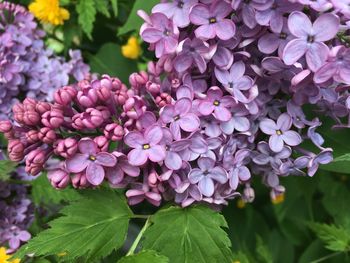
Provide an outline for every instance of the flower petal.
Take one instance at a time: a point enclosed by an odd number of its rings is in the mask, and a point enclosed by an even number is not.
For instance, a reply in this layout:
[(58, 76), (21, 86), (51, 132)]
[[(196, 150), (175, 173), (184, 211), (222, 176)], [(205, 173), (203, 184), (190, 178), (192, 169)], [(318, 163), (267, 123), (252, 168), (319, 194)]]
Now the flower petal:
[(148, 156), (145, 150), (139, 149), (133, 149), (133, 150), (129, 152), (128, 157), (129, 163), (132, 165), (137, 166), (141, 166), (147, 162), (148, 158)]
[(201, 158), (200, 158), (197, 163), (198, 163), (199, 168), (203, 171), (208, 171), (214, 167), (215, 163), (215, 161), (213, 159), (205, 157)]
[(88, 138), (84, 138), (80, 140), (78, 144), (79, 151), (84, 154), (95, 154), (97, 152), (97, 148), (96, 144), (92, 139)]
[(165, 146), (161, 145), (156, 145), (147, 150), (149, 159), (153, 162), (159, 162), (164, 160), (166, 156), (166, 153)]
[(259, 126), (260, 128), (265, 134), (272, 135), (276, 134), (276, 132), (278, 129), (277, 125), (276, 124), (273, 120), (266, 118), (265, 118), (261, 120)]
[(328, 46), (321, 42), (314, 42), (310, 47), (306, 53), (306, 60), (309, 67), (311, 71), (316, 72), (320, 67), (324, 65), (324, 64), (327, 59), (329, 53), (329, 49)]
[(168, 151), (165, 158), (164, 162), (167, 167), (172, 170), (179, 170), (182, 166), (182, 161), (181, 157), (177, 153), (169, 151)]
[(200, 125), (200, 121), (198, 117), (194, 114), (193, 113), (189, 113), (184, 116), (180, 118), (179, 123), (181, 129), (187, 132), (193, 132), (198, 129)]
[(304, 38), (306, 39), (308, 35), (312, 33), (312, 25), (310, 20), (307, 15), (306, 16), (303, 12), (295, 11), (289, 15), (288, 22), (288, 27), (291, 33), (295, 36), (300, 38)]
[(327, 14), (323, 14), (316, 19), (313, 25), (313, 28), (315, 36), (315, 40), (318, 41), (322, 41), (322, 42), (330, 40), (334, 38), (338, 32), (340, 24), (339, 18), (336, 16), (330, 13), (325, 13)]
[(114, 167), (116, 165), (117, 161), (116, 157), (112, 154), (105, 152), (101, 152), (96, 155), (96, 163), (97, 163), (103, 166), (108, 167)]
[(90, 184), (95, 185), (95, 186), (100, 185), (103, 181), (105, 176), (105, 172), (102, 166), (94, 162), (90, 162), (90, 163), (87, 168), (86, 173), (86, 177)]
[(210, 174), (208, 176), (214, 180), (220, 182), (222, 184), (226, 183), (228, 179), (226, 171), (221, 167), (217, 166), (210, 170)]
[(300, 144), (302, 142), (302, 138), (301, 137), (297, 132), (293, 131), (285, 131), (281, 136), (284, 142), (289, 145), (291, 146), (295, 146)]
[(179, 114), (181, 116), (185, 115), (191, 110), (192, 104), (191, 100), (187, 98), (183, 98), (177, 101), (176, 100), (175, 106), (174, 104), (176, 114)]
[(134, 148), (142, 148), (142, 145), (146, 143), (146, 142), (143, 135), (139, 132), (134, 131), (130, 132), (124, 137), (124, 141), (127, 146)]
[(284, 145), (283, 140), (281, 136), (282, 135), (273, 134), (275, 135), (270, 136), (269, 141), (269, 145), (272, 151), (276, 152), (280, 152), (283, 148)]
[(152, 145), (158, 144), (162, 139), (163, 135), (162, 129), (160, 126), (156, 125), (152, 125), (152, 126), (146, 129), (144, 135), (146, 141)]
[(307, 46), (307, 42), (303, 40), (298, 39), (294, 39), (288, 43), (284, 49), (283, 54), (283, 59), (287, 66), (288, 65), (292, 65), (300, 59), (306, 52), (308, 48)]
[(190, 183), (195, 184), (199, 182), (204, 176), (202, 171), (200, 169), (196, 168), (192, 169), (188, 175), (188, 180), (189, 178)]
[(199, 181), (198, 186), (198, 187), (201, 193), (205, 196), (209, 197), (213, 195), (214, 191), (214, 184), (213, 180), (209, 177), (204, 177)]
[(86, 154), (82, 154), (76, 153), (74, 156), (66, 160), (66, 166), (68, 171), (74, 173), (78, 173), (83, 171), (88, 165), (90, 161), (88, 158), (88, 156)]

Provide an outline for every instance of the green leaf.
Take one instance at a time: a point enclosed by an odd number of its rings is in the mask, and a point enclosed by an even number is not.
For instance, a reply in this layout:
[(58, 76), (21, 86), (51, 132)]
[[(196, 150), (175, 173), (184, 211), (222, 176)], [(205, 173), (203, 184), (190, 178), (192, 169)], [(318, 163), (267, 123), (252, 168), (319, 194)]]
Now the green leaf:
[(231, 243), (226, 232), (221, 228), (227, 227), (227, 223), (222, 215), (206, 207), (200, 206), (196, 206), (188, 208), (170, 207), (171, 208), (161, 210), (151, 217), (152, 224), (145, 232), (144, 237), (143, 248), (155, 250), (168, 257), (171, 263), (205, 263), (209, 262), (214, 263), (231, 263), (233, 257), (230, 249)]
[(95, 20), (96, 14), (96, 9), (94, 0), (79, 0), (78, 4), (76, 6), (76, 10), (78, 14), (78, 22), (80, 26), (81, 26), (83, 30), (90, 39), (92, 38), (91, 34), (93, 29), (93, 24)]
[(330, 163), (329, 164), (320, 166), (322, 170), (325, 170), (339, 173), (350, 174), (350, 153), (342, 155), (341, 155), (336, 158)]
[(12, 173), (15, 169), (17, 165), (17, 164), (9, 160), (0, 160), (0, 179), (1, 181), (5, 181), (9, 179), (10, 177), (11, 171)]
[(45, 173), (41, 175), (36, 179), (31, 182), (32, 186), (32, 200), (36, 205), (45, 204), (59, 204), (63, 201), (70, 201), (79, 199), (80, 197), (79, 193), (76, 190), (69, 188), (58, 190), (52, 187), (47, 178), (46, 174)]
[(350, 234), (347, 230), (342, 227), (331, 225), (316, 223), (312, 223), (311, 222), (310, 227), (323, 242), (326, 243), (326, 248), (333, 251), (348, 251), (350, 248)]
[(140, 253), (133, 255), (125, 257), (124, 257), (117, 262), (119, 263), (169, 263), (169, 259), (167, 257), (157, 254), (157, 252), (150, 250), (144, 250), (146, 251), (141, 251)]
[(138, 31), (141, 26), (143, 22), (143, 21), (137, 14), (137, 10), (142, 10), (148, 13), (150, 13), (151, 9), (157, 4), (159, 3), (159, 0), (146, 0), (148, 1), (142, 0), (136, 0), (133, 7), (129, 17), (128, 18), (126, 22), (123, 26), (119, 28), (118, 33), (119, 35), (124, 34), (131, 31)]
[(127, 82), (130, 74), (138, 71), (136, 61), (125, 58), (121, 53), (121, 48), (119, 45), (112, 43), (108, 43), (103, 45), (99, 51), (95, 56), (90, 56), (90, 64), (92, 72), (96, 72), (102, 74), (108, 74), (112, 76), (120, 78), (123, 82)]
[(73, 260), (83, 256), (87, 262), (92, 262), (111, 253), (113, 250), (122, 246), (125, 240), (128, 228), (129, 220), (132, 213), (127, 205), (124, 197), (110, 190), (103, 189), (101, 190), (93, 190), (84, 192), (83, 198), (82, 198), (60, 210), (63, 216), (50, 222), (50, 228), (41, 232), (18, 251), (15, 256), (21, 258), (26, 254), (34, 253), (36, 256), (45, 255), (49, 255), (64, 254), (62, 260)]
[(116, 17), (118, 16), (118, 4), (117, 0), (110, 0), (110, 1), (115, 18)]
[(101, 13), (108, 18), (110, 18), (110, 14), (108, 8), (109, 3), (108, 0), (93, 0), (95, 1), (95, 5), (96, 9), (99, 13)]
[(272, 255), (271, 254), (268, 248), (264, 243), (264, 242), (260, 236), (258, 234), (256, 237), (256, 252), (260, 259), (264, 262), (268, 263), (272, 263), (273, 261)]

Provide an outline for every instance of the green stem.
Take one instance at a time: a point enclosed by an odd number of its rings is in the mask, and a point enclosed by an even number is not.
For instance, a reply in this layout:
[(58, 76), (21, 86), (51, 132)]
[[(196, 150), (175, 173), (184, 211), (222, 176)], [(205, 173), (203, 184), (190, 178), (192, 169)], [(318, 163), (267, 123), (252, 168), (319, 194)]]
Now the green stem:
[(143, 219), (147, 219), (151, 216), (149, 215), (141, 215), (135, 214), (131, 217), (134, 219), (140, 219), (138, 218)]
[(342, 251), (338, 251), (323, 257), (313, 261), (310, 263), (318, 263), (326, 260), (330, 258), (334, 257), (343, 253), (345, 252)]
[(149, 216), (145, 223), (143, 227), (134, 241), (127, 254), (125, 255), (128, 256), (133, 255), (143, 235), (146, 230), (150, 225), (151, 224), (150, 219), (150, 217)]

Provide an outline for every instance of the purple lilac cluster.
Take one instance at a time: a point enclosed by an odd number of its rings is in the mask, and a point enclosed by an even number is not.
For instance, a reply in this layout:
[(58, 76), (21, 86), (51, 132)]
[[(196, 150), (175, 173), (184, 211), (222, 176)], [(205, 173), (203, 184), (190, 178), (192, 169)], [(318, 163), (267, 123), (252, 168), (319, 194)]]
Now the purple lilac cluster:
[[(2, 181), (0, 181), (0, 246), (4, 246), (8, 247), (8, 253), (11, 253), (18, 249), (22, 243), (28, 241), (31, 237), (30, 233), (27, 230), (34, 218), (33, 207), (31, 202), (27, 195), (27, 187), (24, 185), (14, 184)], [(21, 168), (13, 173), (14, 177), (18, 179), (24, 176)], [(0, 159), (2, 160), (5, 158), (4, 154), (0, 151)]]
[[(151, 16), (141, 11), (140, 15), (145, 21), (139, 33), (155, 52), (158, 61), (148, 63), (148, 72), (133, 73), (129, 79), (129, 88), (117, 78), (106, 75), (96, 81), (85, 80), (56, 90), (52, 104), (28, 98), (12, 107), (15, 122), (1, 121), (0, 129), (9, 141), (8, 152), (10, 159), (16, 161), (25, 160), (27, 172), (35, 176), (47, 167), (47, 161), (57, 156), (61, 161), (54, 167), (49, 167), (48, 178), (53, 186), (60, 189), (70, 184), (76, 188), (96, 187), (106, 182), (112, 187), (125, 189), (129, 204), (134, 205), (145, 200), (157, 206), (164, 200), (187, 206), (195, 202), (205, 202), (215, 205), (227, 204), (228, 200), (240, 196), (246, 203), (254, 200), (253, 177), (261, 177), (264, 184), (271, 189), (273, 199), (285, 191), (279, 179), (291, 175), (314, 175), (320, 165), (332, 161), (332, 149), (323, 147), (324, 141), (317, 129), (321, 124), (319, 118), (307, 118), (302, 106), (310, 105), (323, 114), (333, 117), (339, 127), (348, 127), (349, 108), (347, 71), (350, 67), (344, 33), (347, 29), (347, 13), (334, 3), (326, 1), (281, 1), (267, 0), (235, 1), (190, 0), (184, 1), (162, 2), (154, 7)], [(312, 142), (318, 151), (312, 152), (303, 146), (303, 142)]]
[(46, 33), (38, 28), (33, 16), (21, 6), (2, 1), (0, 4), (0, 118), (3, 119), (9, 114), (11, 107), (16, 101), (16, 97), (21, 93), (31, 97), (51, 99), (53, 91), (58, 88), (68, 84), (69, 78), (73, 78), (78, 81), (83, 79), (89, 73), (89, 66), (83, 63), (80, 51), (69, 51), (70, 61), (65, 61), (64, 57), (56, 56), (52, 51), (44, 46), (43, 38)]

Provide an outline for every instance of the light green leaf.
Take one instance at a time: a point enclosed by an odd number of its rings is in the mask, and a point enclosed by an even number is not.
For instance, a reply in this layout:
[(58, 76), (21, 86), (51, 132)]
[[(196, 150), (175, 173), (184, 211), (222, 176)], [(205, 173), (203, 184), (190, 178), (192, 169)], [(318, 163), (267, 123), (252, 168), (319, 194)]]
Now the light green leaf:
[(83, 30), (90, 39), (92, 38), (91, 33), (92, 33), (94, 21), (95, 21), (96, 13), (95, 1), (93, 0), (79, 0), (78, 4), (76, 6), (76, 10), (78, 14), (78, 22), (80, 26), (81, 26)]
[(73, 260), (82, 257), (88, 262), (92, 262), (111, 253), (113, 250), (122, 246), (125, 240), (127, 232), (129, 220), (132, 213), (127, 205), (124, 197), (110, 190), (104, 189), (98, 190), (85, 191), (82, 198), (64, 208), (59, 212), (64, 215), (50, 222), (50, 228), (41, 232), (18, 251), (15, 256), (21, 258), (26, 254), (34, 253), (37, 256), (63, 254), (62, 260)]
[(121, 27), (120, 28), (118, 32), (119, 35), (124, 34), (131, 31), (138, 31), (141, 26), (143, 22), (143, 21), (137, 14), (137, 10), (142, 10), (148, 13), (151, 11), (152, 7), (159, 3), (159, 0), (146, 0), (148, 1), (142, 0), (136, 0), (126, 23)]
[(141, 251), (140, 253), (133, 255), (125, 257), (124, 257), (117, 262), (119, 263), (169, 263), (169, 259), (167, 257), (157, 254), (157, 252), (150, 250), (144, 250), (146, 251)]
[(69, 188), (58, 190), (52, 187), (47, 178), (46, 173), (42, 173), (36, 180), (31, 181), (32, 187), (32, 200), (36, 205), (45, 204), (58, 204), (64, 201), (70, 201), (75, 200), (80, 198), (80, 194), (76, 190)]
[(119, 45), (112, 43), (108, 43), (103, 45), (99, 51), (95, 56), (90, 57), (90, 64), (92, 72), (96, 72), (102, 74), (108, 74), (112, 76), (120, 78), (123, 82), (127, 82), (130, 74), (138, 71), (136, 61), (125, 58), (121, 53), (121, 48)]
[(143, 243), (143, 248), (155, 250), (168, 257), (171, 263), (205, 263), (209, 262), (214, 263), (231, 263), (233, 257), (230, 249), (231, 243), (226, 232), (221, 228), (227, 227), (227, 223), (222, 215), (206, 207), (200, 206), (196, 206), (188, 208), (171, 207), (167, 209), (161, 210), (151, 217), (152, 224), (146, 231), (144, 235), (145, 239)]
[(17, 165), (17, 164), (9, 160), (0, 160), (0, 179), (1, 181), (5, 181), (9, 179), (10, 177), (11, 171), (12, 173), (15, 169)]
[(312, 223), (311, 222), (310, 227), (323, 242), (326, 243), (326, 248), (333, 251), (348, 251), (350, 248), (350, 233), (345, 229), (341, 227), (333, 225), (322, 224), (318, 223)]
[(350, 174), (350, 153), (342, 155), (341, 155), (336, 158), (330, 163), (329, 164), (320, 166), (321, 169), (324, 170), (340, 173)]
[(108, 8), (109, 3), (108, 0), (94, 0), (95, 2), (95, 6), (97, 11), (107, 17), (110, 18), (110, 14)]
[(117, 0), (110, 0), (110, 1), (115, 18), (116, 17), (118, 16), (118, 4)]

